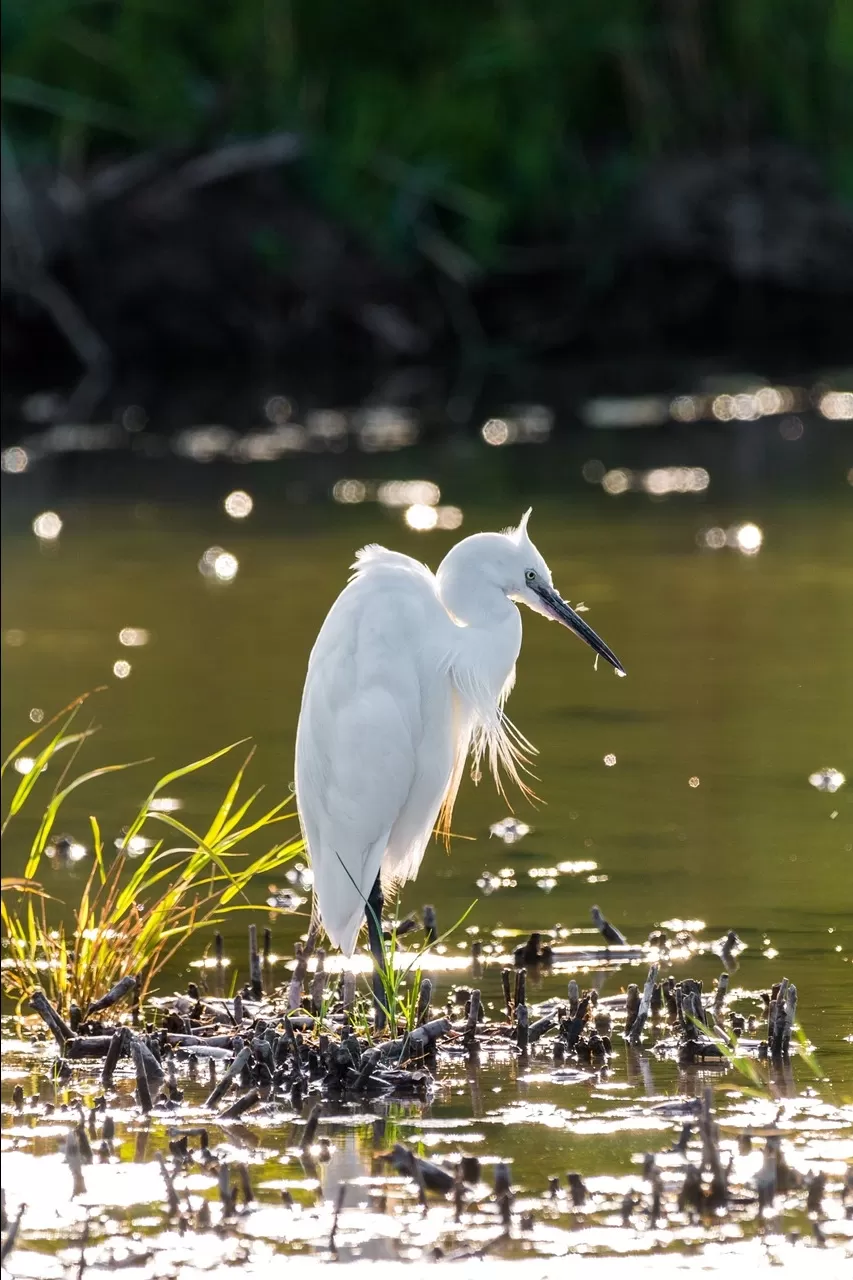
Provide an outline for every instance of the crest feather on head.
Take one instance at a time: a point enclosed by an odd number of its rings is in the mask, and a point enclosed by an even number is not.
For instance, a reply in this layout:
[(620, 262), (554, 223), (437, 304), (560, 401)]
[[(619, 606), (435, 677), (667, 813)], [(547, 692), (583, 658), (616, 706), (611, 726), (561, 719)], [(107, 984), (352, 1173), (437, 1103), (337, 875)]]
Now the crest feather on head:
[(502, 531), (505, 535), (512, 538), (515, 542), (519, 544), (527, 538), (527, 528), (530, 517), (532, 513), (532, 507), (529, 507), (524, 513), (517, 527), (510, 527)]

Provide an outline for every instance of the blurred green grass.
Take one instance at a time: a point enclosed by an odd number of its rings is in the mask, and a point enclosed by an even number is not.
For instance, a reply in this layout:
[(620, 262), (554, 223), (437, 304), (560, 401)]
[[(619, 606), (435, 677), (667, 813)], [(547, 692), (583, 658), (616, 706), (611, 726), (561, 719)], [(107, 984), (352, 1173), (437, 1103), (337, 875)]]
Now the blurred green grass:
[(414, 250), (423, 217), (482, 266), (494, 266), (513, 238), (542, 241), (616, 201), (637, 172), (656, 158), (676, 151), (772, 139), (795, 145), (821, 162), (836, 193), (853, 197), (853, 95), (853, 7), (848, 0), (609, 0), (504, 0), (434, 1), (429, 5), (380, 0), (345, 6), (325, 0), (180, 0), (5, 0), (2, 21), (6, 130), (23, 157), (78, 171), (95, 161), (158, 145), (197, 145), (291, 128), (305, 135), (310, 148), (295, 177), (322, 209), (391, 258)]

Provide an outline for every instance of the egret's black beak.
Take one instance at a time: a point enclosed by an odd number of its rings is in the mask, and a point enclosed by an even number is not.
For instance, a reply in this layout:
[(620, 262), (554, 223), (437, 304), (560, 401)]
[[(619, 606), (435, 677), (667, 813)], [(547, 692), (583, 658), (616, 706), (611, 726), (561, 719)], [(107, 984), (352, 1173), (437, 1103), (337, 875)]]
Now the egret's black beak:
[(544, 585), (534, 585), (533, 589), (543, 603), (548, 614), (571, 630), (584, 641), (598, 654), (614, 667), (618, 675), (623, 676), (627, 673), (613, 652), (571, 606), (553, 589)]

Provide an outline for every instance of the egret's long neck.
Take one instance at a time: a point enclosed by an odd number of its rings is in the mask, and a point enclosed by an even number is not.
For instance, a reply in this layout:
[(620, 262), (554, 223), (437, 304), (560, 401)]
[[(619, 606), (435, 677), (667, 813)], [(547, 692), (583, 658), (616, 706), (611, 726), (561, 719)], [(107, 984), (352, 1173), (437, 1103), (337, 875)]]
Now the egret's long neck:
[(497, 785), (502, 790), (501, 771), (524, 789), (519, 769), (525, 766), (530, 746), (503, 713), (503, 704), (514, 683), (516, 662), (521, 648), (522, 628), (519, 610), (500, 587), (459, 556), (448, 557), (438, 569), (438, 592), (443, 604), (461, 625), (452, 627), (452, 653), (448, 654), (450, 676), (462, 709), (461, 737), (450, 795), (449, 813), (469, 747), (473, 762), (472, 777), (479, 779), (481, 761), (486, 754)]
[(488, 628), (499, 624), (517, 612), (516, 606), (511, 603), (504, 592), (485, 575), (459, 557), (454, 561), (451, 553), (439, 567), (437, 578), (438, 594), (445, 607), (455, 619), (469, 627)]
[(460, 675), (465, 672), (486, 696), (496, 702), (511, 679), (520, 650), (522, 635), (521, 619), (517, 606), (508, 599), (504, 592), (475, 570), (466, 572), (440, 571), (438, 575), (438, 590), (441, 601), (455, 619), (463, 625), (456, 629), (454, 665)]

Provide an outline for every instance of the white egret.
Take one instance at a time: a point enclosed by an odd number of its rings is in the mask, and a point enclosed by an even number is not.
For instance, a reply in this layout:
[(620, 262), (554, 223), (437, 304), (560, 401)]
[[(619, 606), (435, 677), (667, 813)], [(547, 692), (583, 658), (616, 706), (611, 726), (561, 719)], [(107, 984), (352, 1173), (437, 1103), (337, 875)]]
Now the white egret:
[(447, 553), (436, 574), (414, 559), (373, 544), (358, 552), (351, 579), (328, 613), (310, 655), (297, 733), (295, 779), (298, 810), (313, 871), (314, 911), (332, 942), (350, 957), (366, 915), (370, 947), (375, 961), (374, 991), (380, 1019), (383, 890), (415, 876), (434, 828), (446, 834), (467, 756), (473, 756), (475, 778), (484, 754), (500, 787), (500, 769), (523, 788), (518, 770), (531, 746), (505, 715), (504, 704), (514, 684), (523, 631), (518, 603), (567, 626), (624, 676), (619, 659), (555, 590), (549, 568), (527, 534), (529, 510), (515, 530), (467, 536)]

